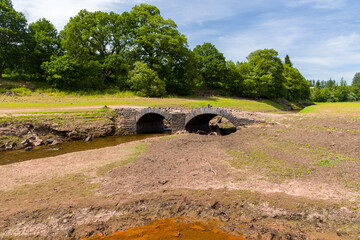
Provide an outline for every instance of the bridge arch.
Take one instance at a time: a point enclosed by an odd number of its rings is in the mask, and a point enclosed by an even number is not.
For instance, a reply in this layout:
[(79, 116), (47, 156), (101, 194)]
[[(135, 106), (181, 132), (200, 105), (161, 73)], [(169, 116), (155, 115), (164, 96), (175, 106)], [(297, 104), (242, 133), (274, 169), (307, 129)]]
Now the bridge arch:
[(136, 133), (144, 133), (157, 132), (161, 132), (165, 130), (164, 119), (170, 123), (171, 123), (171, 114), (164, 110), (159, 108), (146, 108), (139, 111), (136, 115)]
[(200, 108), (196, 108), (192, 110), (190, 114), (186, 116), (185, 123), (185, 130), (189, 132), (195, 132), (199, 131), (210, 132), (210, 127), (209, 122), (216, 116), (220, 116), (225, 118), (231, 122), (235, 127), (239, 126), (240, 124), (237, 118), (230, 113), (223, 109), (219, 108), (206, 107), (202, 107)]

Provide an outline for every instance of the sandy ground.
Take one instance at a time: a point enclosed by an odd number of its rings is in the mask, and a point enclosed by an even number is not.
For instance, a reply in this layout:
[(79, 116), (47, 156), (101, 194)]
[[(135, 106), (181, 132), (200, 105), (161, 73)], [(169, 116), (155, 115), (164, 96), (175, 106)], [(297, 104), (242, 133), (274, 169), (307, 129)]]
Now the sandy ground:
[[(333, 118), (298, 115), (262, 115), (258, 118), (266, 118), (269, 123), (252, 125), (227, 136), (203, 136), (191, 134), (144, 140), (105, 148), (28, 161), (0, 167), (0, 217), (0, 231), (7, 236), (29, 236), (41, 239), (67, 237), (71, 239), (88, 236), (99, 232), (106, 233), (139, 225), (159, 217), (191, 216), (202, 219), (218, 218), (224, 223), (223, 229), (234, 234), (241, 233), (252, 239), (272, 239), (271, 236), (279, 237), (292, 236), (286, 239), (356, 239), (360, 234), (359, 222), (360, 176), (360, 117)], [(132, 161), (127, 161), (136, 154), (135, 146), (146, 145), (146, 150)]]

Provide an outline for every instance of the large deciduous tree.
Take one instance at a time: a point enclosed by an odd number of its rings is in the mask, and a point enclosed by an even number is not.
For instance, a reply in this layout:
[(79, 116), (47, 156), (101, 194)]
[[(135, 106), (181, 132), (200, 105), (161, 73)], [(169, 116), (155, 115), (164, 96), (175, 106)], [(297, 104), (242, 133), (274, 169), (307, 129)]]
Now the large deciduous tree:
[(202, 45), (197, 45), (193, 50), (195, 57), (195, 64), (197, 72), (199, 77), (198, 86), (199, 87), (207, 89), (212, 89), (217, 90), (215, 89), (223, 88), (225, 84), (225, 80), (227, 69), (226, 62), (225, 58), (222, 53), (218, 51), (214, 45), (210, 43), (205, 43)]
[(27, 34), (26, 30), (27, 22), (23, 14), (14, 10), (11, 0), (0, 0), (0, 79), (2, 76), (4, 66), (14, 68), (22, 62), (20, 59), (24, 52), (23, 53), (24, 48), (23, 47)]
[(45, 61), (50, 61), (51, 57), (57, 53), (60, 47), (59, 39), (57, 31), (53, 24), (49, 21), (43, 18), (29, 25), (29, 39), (28, 43), (29, 53), (29, 58), (30, 72), (34, 74), (38, 74), (43, 75), (43, 71), (41, 68), (42, 63), (47, 62)]
[(191, 58), (190, 52), (188, 48), (186, 37), (178, 31), (175, 22), (170, 19), (165, 19), (161, 16), (160, 11), (157, 7), (146, 4), (135, 5), (129, 13), (124, 13), (123, 16), (127, 20), (131, 46), (131, 52), (133, 61), (141, 61), (145, 63), (152, 69), (158, 72), (159, 77), (165, 81), (168, 92), (186, 92), (191, 85), (189, 80), (191, 68), (190, 62)]
[(246, 63), (244, 85), (244, 95), (251, 97), (264, 98), (268, 98), (272, 99), (281, 98), (286, 96), (286, 90), (284, 85), (285, 81), (283, 74), (284, 68), (280, 58), (278, 56), (278, 52), (272, 49), (264, 49), (255, 51), (249, 54), (247, 58), (248, 62)]
[(118, 77), (119, 71), (125, 63), (124, 60), (124, 53), (127, 46), (126, 35), (124, 31), (125, 26), (120, 15), (112, 12), (108, 13), (99, 11), (95, 12), (89, 12), (85, 10), (81, 10), (78, 15), (72, 18), (61, 33), (62, 41), (62, 45), (68, 55), (82, 61), (90, 59), (97, 62), (102, 65), (103, 82), (104, 82), (114, 75)]
[[(53, 58), (53, 63), (44, 64), (44, 67), (51, 76), (52, 81), (61, 81), (61, 78), (54, 78), (55, 75), (61, 75), (73, 70), (75, 73), (81, 68), (83, 72), (83, 77), (79, 79), (72, 79), (73, 82), (81, 79), (82, 83), (74, 84), (77, 86), (100, 87), (106, 83), (118, 78), (125, 64), (124, 57), (126, 47), (127, 49), (126, 35), (124, 32), (124, 24), (120, 15), (112, 12), (108, 13), (99, 11), (95, 12), (89, 12), (85, 10), (81, 10), (78, 15), (74, 17), (65, 25), (64, 30), (60, 33), (61, 41), (61, 45), (65, 52), (64, 55), (57, 58)], [(59, 63), (69, 60), (69, 64), (64, 64), (64, 70)], [(68, 81), (71, 77), (70, 74), (66, 74)], [(87, 75), (91, 80), (87, 82)], [(60, 84), (59, 85), (65, 86), (68, 84)], [(51, 67), (57, 67), (52, 70)], [(97, 66), (93, 68), (89, 66)], [(94, 76), (98, 77), (95, 80)]]
[[(165, 20), (161, 17), (160, 12), (156, 7), (146, 4), (142, 4), (134, 7), (131, 12), (125, 12), (121, 15), (112, 12), (108, 13), (102, 12), (89, 12), (85, 10), (81, 10), (78, 15), (72, 18), (60, 34), (61, 38), (61, 45), (65, 52), (65, 57), (60, 57), (60, 63), (70, 58), (72, 64), (63, 66), (86, 66), (91, 59), (102, 71), (94, 75), (102, 76), (96, 84), (100, 86), (106, 83), (114, 83), (121, 84), (120, 87), (125, 87), (129, 71), (133, 68), (135, 62), (140, 61), (144, 63), (158, 74), (159, 78), (165, 81), (167, 90), (172, 93), (185, 93), (191, 86), (191, 53), (187, 46), (187, 41), (184, 35), (180, 34), (175, 23), (171, 20)], [(61, 73), (59, 78), (54, 78), (56, 72), (52, 71), (51, 67), (56, 66), (58, 72), (67, 73), (69, 69), (60, 69), (60, 65), (56, 63), (57, 59), (53, 58), (54, 64), (45, 64), (44, 67), (55, 81), (61, 81)], [(84, 76), (88, 75), (85, 71)]]

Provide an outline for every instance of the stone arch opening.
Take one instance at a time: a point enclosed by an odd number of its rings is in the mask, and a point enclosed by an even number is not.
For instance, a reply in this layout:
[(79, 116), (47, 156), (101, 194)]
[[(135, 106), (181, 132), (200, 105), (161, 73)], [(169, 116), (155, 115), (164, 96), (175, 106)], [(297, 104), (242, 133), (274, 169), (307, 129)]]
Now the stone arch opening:
[(208, 134), (212, 132), (216, 132), (218, 136), (219, 135), (227, 135), (232, 133), (236, 131), (236, 126), (232, 123), (226, 117), (213, 113), (204, 113), (195, 116), (188, 121), (185, 126), (185, 130), (191, 133)]
[(136, 133), (150, 133), (163, 132), (167, 130), (170, 126), (170, 121), (167, 120), (163, 115), (156, 113), (148, 113), (146, 114), (145, 114), (137, 120), (136, 125)]

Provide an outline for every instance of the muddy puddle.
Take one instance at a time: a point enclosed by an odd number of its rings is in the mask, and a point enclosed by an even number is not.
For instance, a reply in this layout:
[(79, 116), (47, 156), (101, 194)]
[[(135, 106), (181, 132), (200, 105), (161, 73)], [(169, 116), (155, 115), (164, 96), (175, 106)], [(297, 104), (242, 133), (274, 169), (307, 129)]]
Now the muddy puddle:
[(172, 218), (164, 220), (159, 219), (144, 226), (134, 228), (124, 231), (119, 231), (112, 234), (108, 236), (103, 236), (99, 234), (97, 236), (89, 238), (82, 238), (82, 240), (136, 240), (170, 240), (175, 239), (198, 240), (202, 239), (211, 240), (245, 240), (246, 238), (242, 237), (238, 237), (230, 235), (221, 230), (217, 228), (216, 223), (206, 223), (195, 221), (190, 221), (184, 218)]
[(41, 158), (58, 156), (63, 154), (101, 148), (118, 145), (124, 143), (135, 141), (158, 136), (169, 135), (171, 131), (167, 131), (162, 133), (144, 134), (129, 135), (123, 136), (112, 136), (101, 138), (96, 138), (91, 141), (87, 142), (83, 140), (67, 142), (52, 146), (50, 145), (41, 146), (34, 148), (30, 151), (25, 151), (24, 149), (4, 152), (0, 152), (0, 165), (4, 165), (30, 160)]

